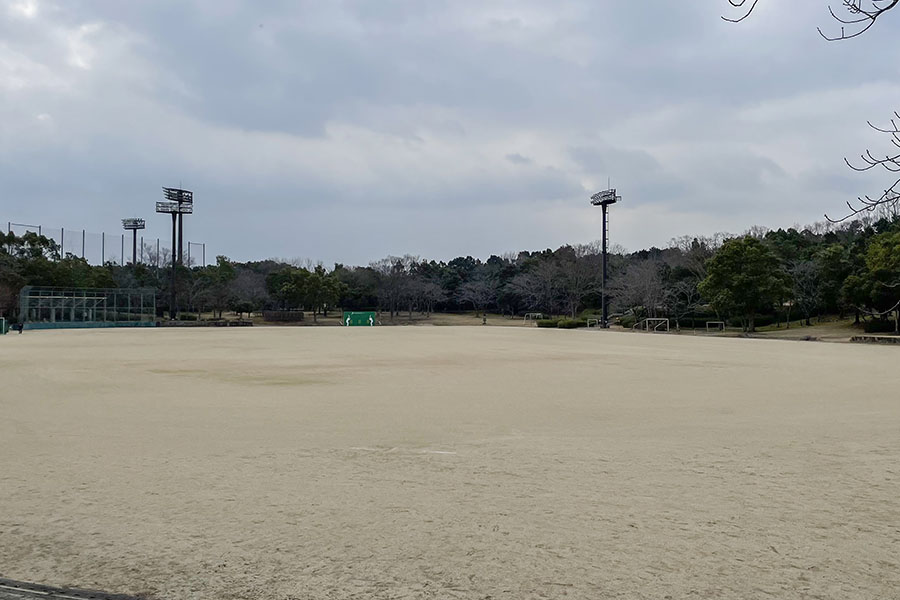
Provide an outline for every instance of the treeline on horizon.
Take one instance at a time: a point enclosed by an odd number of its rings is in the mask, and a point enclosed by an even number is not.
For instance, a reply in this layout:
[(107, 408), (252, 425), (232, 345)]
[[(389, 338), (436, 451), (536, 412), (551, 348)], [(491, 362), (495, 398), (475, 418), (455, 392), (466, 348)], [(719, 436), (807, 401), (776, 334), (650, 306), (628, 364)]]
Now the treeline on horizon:
[[(625, 326), (645, 317), (667, 317), (678, 327), (703, 327), (707, 320), (727, 320), (750, 331), (757, 326), (832, 315), (853, 317), (870, 331), (894, 331), (900, 316), (900, 213), (893, 207), (840, 224), (820, 223), (808, 227), (772, 230), (756, 227), (741, 235), (682, 236), (665, 247), (609, 255), (611, 310)], [(466, 256), (443, 262), (411, 256), (387, 257), (365, 266), (334, 265), (331, 269), (305, 261), (264, 260), (238, 263), (219, 255), (214, 266), (178, 266), (176, 292), (186, 319), (203, 311), (249, 313), (265, 310), (303, 310), (311, 312), (314, 320), (335, 310), (378, 310), (388, 322), (427, 317), (435, 312), (488, 311), (514, 317), (531, 311), (578, 320), (601, 310), (601, 268), (600, 243), (489, 257), (486, 261)], [(159, 316), (163, 318), (170, 290), (170, 252), (156, 258), (148, 246), (151, 264), (94, 266), (71, 254), (61, 256), (59, 246), (51, 239), (30, 232), (21, 236), (0, 233), (0, 315), (16, 321), (19, 292), (23, 286), (106, 288), (152, 287), (157, 291)]]

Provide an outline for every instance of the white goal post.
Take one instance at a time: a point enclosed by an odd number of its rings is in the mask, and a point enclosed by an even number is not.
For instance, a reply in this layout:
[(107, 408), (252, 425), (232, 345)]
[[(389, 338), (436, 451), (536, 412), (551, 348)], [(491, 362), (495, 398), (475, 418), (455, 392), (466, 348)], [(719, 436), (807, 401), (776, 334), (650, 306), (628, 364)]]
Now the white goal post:
[(669, 327), (670, 323), (668, 318), (646, 318), (633, 325), (632, 330), (637, 330), (651, 332), (664, 332), (668, 333), (670, 331)]
[(714, 326), (716, 331), (725, 331), (726, 327), (726, 323), (723, 321), (706, 321), (706, 332), (709, 333), (712, 325)]
[(587, 327), (589, 328), (596, 327), (594, 326), (599, 327), (601, 323), (601, 319), (597, 318), (588, 318), (587, 321)]
[(524, 317), (524, 321), (540, 320), (544, 319), (544, 314), (539, 312), (529, 312), (531, 313), (526, 313)]

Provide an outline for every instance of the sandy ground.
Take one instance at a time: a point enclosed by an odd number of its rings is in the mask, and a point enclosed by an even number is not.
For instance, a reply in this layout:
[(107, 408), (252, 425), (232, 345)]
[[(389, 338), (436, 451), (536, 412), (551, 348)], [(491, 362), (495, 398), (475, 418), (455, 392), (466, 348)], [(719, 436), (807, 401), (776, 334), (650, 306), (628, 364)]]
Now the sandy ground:
[(0, 339), (0, 576), (169, 599), (518, 598), (793, 598), (875, 599), (900, 598), (900, 349), (892, 347), (498, 327), (420, 327), (26, 332)]

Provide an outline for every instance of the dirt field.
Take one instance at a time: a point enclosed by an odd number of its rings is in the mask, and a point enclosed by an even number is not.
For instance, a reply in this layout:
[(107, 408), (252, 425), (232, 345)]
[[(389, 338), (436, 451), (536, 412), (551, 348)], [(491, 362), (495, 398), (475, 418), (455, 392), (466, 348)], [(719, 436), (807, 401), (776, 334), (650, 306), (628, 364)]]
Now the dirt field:
[(29, 332), (0, 339), (0, 576), (177, 600), (398, 598), (784, 598), (877, 599), (900, 598), (900, 348), (504, 327), (411, 327)]

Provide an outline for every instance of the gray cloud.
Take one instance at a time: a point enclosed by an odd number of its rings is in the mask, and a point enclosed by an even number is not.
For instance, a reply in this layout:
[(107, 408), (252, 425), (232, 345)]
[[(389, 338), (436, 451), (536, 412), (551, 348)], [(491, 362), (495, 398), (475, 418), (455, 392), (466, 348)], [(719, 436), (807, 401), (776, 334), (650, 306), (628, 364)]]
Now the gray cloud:
[(517, 153), (506, 154), (506, 159), (510, 162), (514, 164), (521, 165), (525, 165), (532, 164), (533, 161), (529, 158)]
[(723, 6), (703, 1), (634, 3), (414, 0), (277, 1), (208, 0), (129, 3), (110, 0), (0, 0), (0, 173), (7, 191), (0, 203), (0, 218), (117, 232), (120, 216), (143, 215), (165, 236), (166, 224), (151, 213), (160, 186), (181, 183), (196, 190), (197, 212), (189, 221), (189, 236), (238, 259), (294, 255), (362, 264), (387, 253), (411, 252), (438, 258), (552, 246), (596, 238), (600, 220), (586, 198), (610, 178), (626, 200), (616, 208), (614, 240), (632, 248), (663, 244), (673, 236), (716, 229), (741, 230), (754, 223), (775, 226), (815, 220), (852, 197), (884, 186), (877, 175), (859, 176), (842, 167), (842, 157), (882, 143), (864, 124), (889, 115), (898, 91), (886, 25), (849, 44), (826, 44), (815, 34), (815, 24), (829, 24), (823, 6), (808, 2), (789, 20), (766, 7), (745, 24), (730, 25), (718, 19)]

